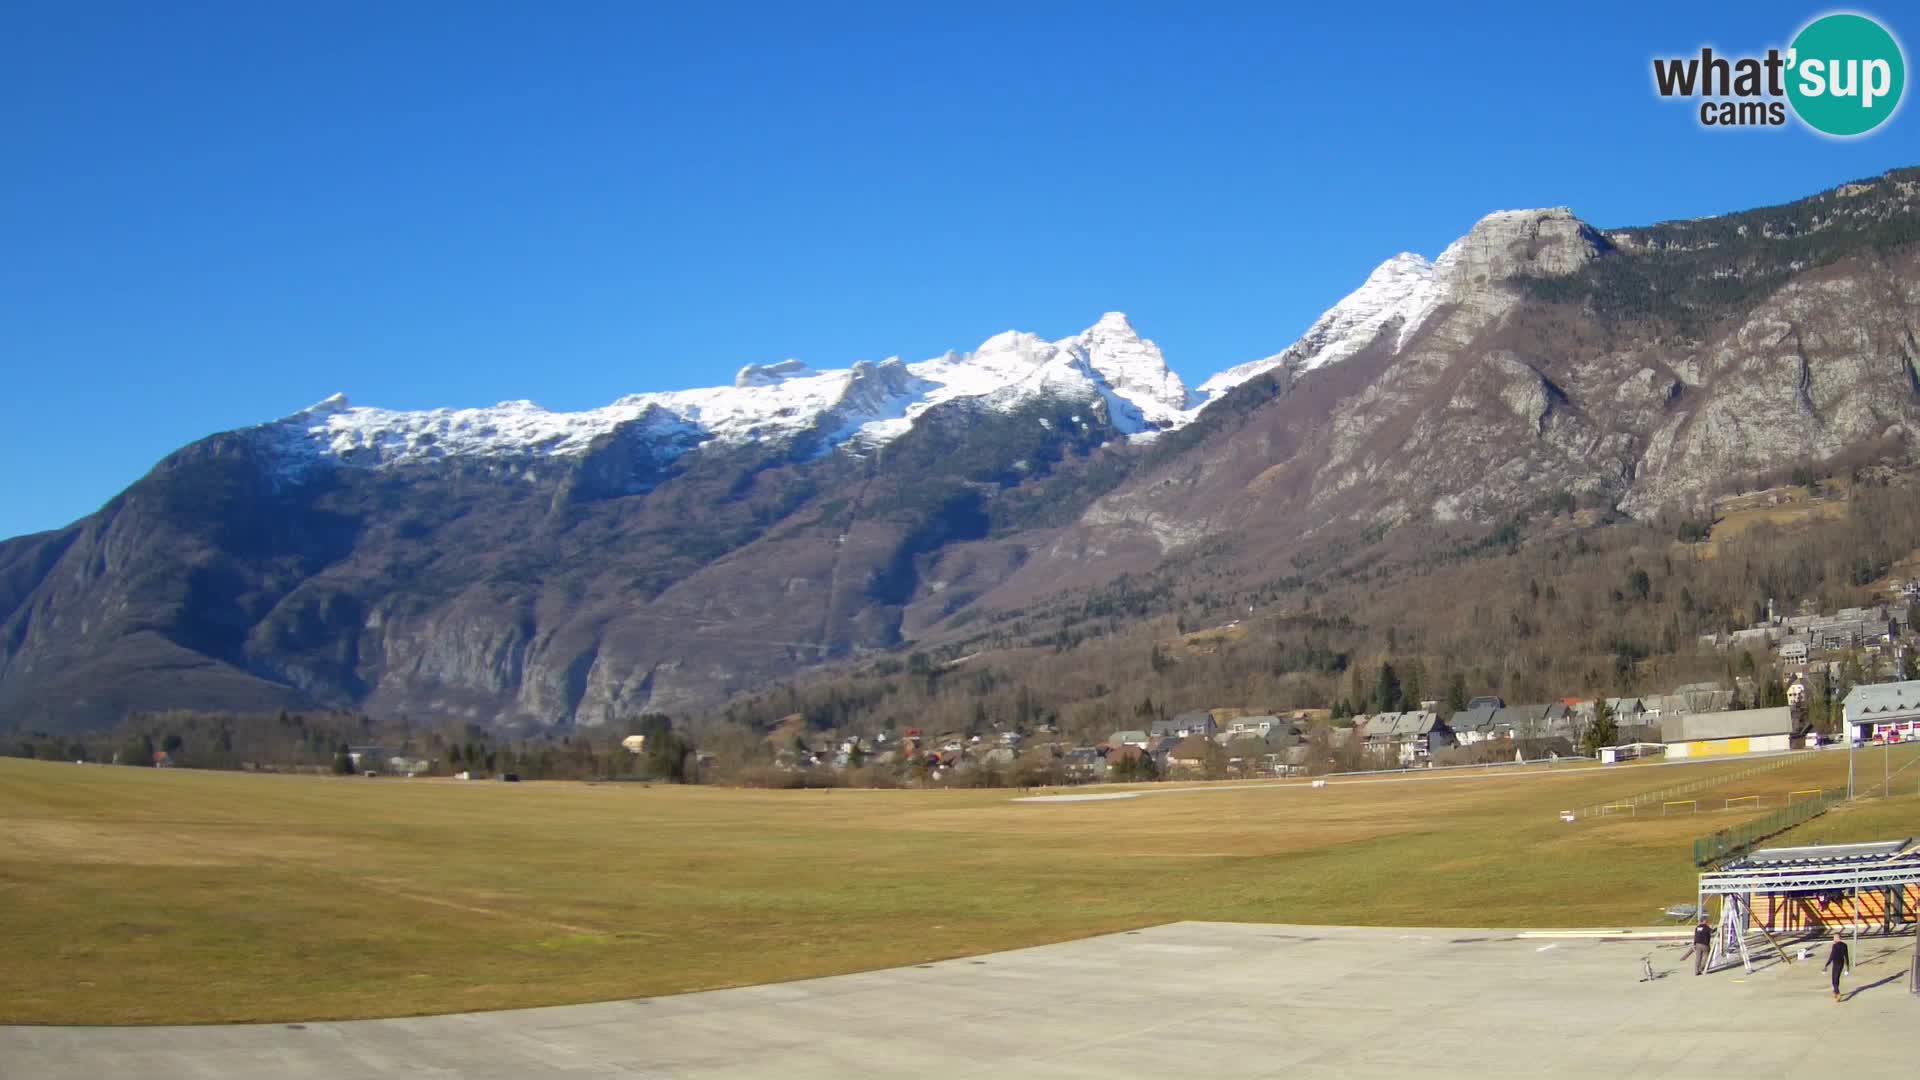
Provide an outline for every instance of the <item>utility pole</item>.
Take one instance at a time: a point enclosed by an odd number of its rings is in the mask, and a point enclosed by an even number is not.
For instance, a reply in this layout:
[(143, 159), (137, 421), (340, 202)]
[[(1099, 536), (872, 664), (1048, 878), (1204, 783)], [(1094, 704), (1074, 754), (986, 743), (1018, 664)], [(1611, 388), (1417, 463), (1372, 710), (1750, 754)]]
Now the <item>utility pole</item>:
[[(1845, 716), (1843, 705), (1842, 722), (1842, 732), (1848, 743), (1849, 763), (1848, 798), (1850, 802), (1855, 796), (1855, 754), (1857, 746), (1857, 742)], [(1831, 683), (1829, 683), (1825, 690), (1831, 701)]]

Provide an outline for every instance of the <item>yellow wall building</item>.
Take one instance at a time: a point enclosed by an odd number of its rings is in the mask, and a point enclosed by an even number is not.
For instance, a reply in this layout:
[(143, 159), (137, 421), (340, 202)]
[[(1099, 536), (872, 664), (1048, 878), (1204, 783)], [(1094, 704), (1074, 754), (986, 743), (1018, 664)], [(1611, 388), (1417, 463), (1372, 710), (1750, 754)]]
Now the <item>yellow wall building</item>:
[(1723, 756), (1788, 750), (1792, 748), (1793, 724), (1790, 707), (1784, 707), (1700, 713), (1663, 718), (1661, 728), (1669, 759)]

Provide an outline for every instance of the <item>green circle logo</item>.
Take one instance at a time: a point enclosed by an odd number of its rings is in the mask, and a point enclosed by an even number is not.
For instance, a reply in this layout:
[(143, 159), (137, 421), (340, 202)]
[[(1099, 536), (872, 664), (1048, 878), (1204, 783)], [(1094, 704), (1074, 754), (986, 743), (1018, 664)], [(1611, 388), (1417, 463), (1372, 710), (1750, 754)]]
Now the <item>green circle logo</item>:
[(1864, 134), (1884, 122), (1897, 108), (1904, 86), (1904, 58), (1896, 39), (1876, 21), (1861, 15), (1846, 13), (1822, 16), (1801, 30), (1790, 46), (1788, 96), (1795, 113), (1812, 128), (1829, 135), (1845, 137)]

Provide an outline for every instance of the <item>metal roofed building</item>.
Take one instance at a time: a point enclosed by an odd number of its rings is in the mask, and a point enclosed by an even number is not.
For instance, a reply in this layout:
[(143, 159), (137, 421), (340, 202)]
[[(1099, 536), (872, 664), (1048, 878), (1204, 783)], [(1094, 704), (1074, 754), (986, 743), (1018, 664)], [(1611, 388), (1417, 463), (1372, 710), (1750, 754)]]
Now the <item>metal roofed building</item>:
[(1427, 710), (1413, 710), (1404, 712), (1388, 712), (1355, 718), (1355, 729), (1371, 749), (1383, 749), (1389, 746), (1395, 746), (1402, 766), (1428, 758), (1433, 751), (1456, 744), (1452, 731), (1438, 714)]
[(1356, 717), (1355, 728), (1360, 731), (1363, 738), (1369, 745), (1392, 741), (1396, 726), (1402, 714), (1398, 712), (1382, 712), (1366, 717), (1363, 724), (1360, 718)]
[(1843, 713), (1848, 735), (1861, 740), (1897, 738), (1903, 741), (1920, 737), (1920, 681), (1898, 682), (1855, 686), (1843, 702)]
[(1494, 723), (1494, 718), (1498, 710), (1492, 706), (1480, 706), (1454, 712), (1448, 724), (1461, 745), (1470, 745), (1498, 737)]
[(1649, 696), (1643, 699), (1651, 719), (1661, 719), (1689, 713), (1724, 711), (1732, 701), (1733, 690), (1719, 688), (1715, 683), (1684, 685), (1667, 694)]
[(1294, 729), (1295, 725), (1279, 716), (1270, 714), (1258, 714), (1241, 717), (1229, 722), (1225, 732), (1235, 736), (1252, 735), (1264, 738), (1271, 731), (1277, 728)]
[(1770, 708), (1698, 713), (1663, 717), (1661, 723), (1661, 740), (1667, 745), (1668, 758), (1701, 757), (1790, 750), (1792, 746), (1793, 722), (1790, 706)]
[(1606, 699), (1611, 713), (1617, 724), (1637, 724), (1641, 715), (1647, 711), (1642, 697), (1621, 697)]
[(1400, 745), (1400, 757), (1403, 765), (1430, 759), (1432, 752), (1456, 744), (1453, 734), (1438, 714), (1427, 710), (1416, 710), (1401, 714), (1395, 725), (1394, 738)]
[(1563, 703), (1508, 706), (1494, 712), (1491, 723), (1496, 734), (1523, 740), (1562, 738), (1572, 739), (1576, 734), (1575, 713)]

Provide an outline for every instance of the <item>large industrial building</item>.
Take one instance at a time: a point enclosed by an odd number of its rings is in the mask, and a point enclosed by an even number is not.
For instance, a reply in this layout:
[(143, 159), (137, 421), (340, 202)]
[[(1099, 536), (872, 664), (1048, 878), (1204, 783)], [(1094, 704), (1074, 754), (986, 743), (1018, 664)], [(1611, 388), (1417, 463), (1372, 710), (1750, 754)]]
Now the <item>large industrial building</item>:
[(1788, 750), (1792, 748), (1793, 722), (1790, 707), (1782, 707), (1699, 713), (1663, 717), (1661, 721), (1661, 739), (1667, 745), (1666, 756), (1670, 759), (1745, 754)]

